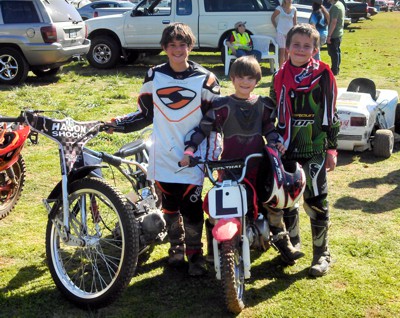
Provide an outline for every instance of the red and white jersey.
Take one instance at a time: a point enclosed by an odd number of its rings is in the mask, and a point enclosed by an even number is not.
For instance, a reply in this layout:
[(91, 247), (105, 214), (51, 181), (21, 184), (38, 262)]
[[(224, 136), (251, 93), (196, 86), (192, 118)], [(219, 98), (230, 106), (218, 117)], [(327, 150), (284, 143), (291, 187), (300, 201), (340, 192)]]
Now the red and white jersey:
[[(178, 162), (182, 159), (184, 150), (184, 139), (186, 134), (200, 123), (203, 116), (211, 106), (211, 101), (218, 97), (220, 92), (220, 86), (214, 74), (208, 71), (196, 63), (189, 61), (190, 66), (186, 71), (179, 73), (174, 72), (168, 63), (151, 68), (147, 74), (138, 99), (139, 111), (117, 119), (117, 126), (125, 126), (125, 132), (140, 130), (153, 122), (152, 146), (150, 153), (148, 172), (148, 179), (164, 182), (202, 185), (204, 177), (203, 170), (197, 167), (184, 169), (178, 173), (174, 173), (178, 168)], [(216, 160), (221, 152), (219, 135), (214, 133), (203, 142), (194, 156), (208, 157)]]

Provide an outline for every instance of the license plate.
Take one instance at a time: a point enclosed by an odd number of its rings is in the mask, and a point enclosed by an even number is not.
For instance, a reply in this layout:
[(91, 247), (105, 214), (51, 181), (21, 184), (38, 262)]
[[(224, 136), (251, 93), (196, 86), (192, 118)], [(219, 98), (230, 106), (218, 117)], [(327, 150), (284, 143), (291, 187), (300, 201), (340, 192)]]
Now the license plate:
[(240, 186), (216, 187), (212, 188), (208, 193), (208, 197), (209, 211), (210, 216), (216, 219), (225, 218), (236, 217), (240, 217), (243, 215), (244, 209), (247, 209), (247, 199), (245, 187), (242, 185), (238, 185)]
[(78, 34), (79, 33), (75, 30), (70, 30), (69, 33), (69, 38), (76, 38)]

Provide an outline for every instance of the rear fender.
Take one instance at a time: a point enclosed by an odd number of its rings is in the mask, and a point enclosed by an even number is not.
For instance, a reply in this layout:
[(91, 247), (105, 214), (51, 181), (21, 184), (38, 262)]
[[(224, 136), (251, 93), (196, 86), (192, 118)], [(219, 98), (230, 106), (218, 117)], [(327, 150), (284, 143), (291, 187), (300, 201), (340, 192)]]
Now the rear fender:
[(214, 226), (212, 232), (214, 238), (219, 242), (226, 241), (230, 240), (239, 233), (241, 227), (241, 223), (240, 222), (237, 218), (230, 218), (228, 219), (220, 219)]

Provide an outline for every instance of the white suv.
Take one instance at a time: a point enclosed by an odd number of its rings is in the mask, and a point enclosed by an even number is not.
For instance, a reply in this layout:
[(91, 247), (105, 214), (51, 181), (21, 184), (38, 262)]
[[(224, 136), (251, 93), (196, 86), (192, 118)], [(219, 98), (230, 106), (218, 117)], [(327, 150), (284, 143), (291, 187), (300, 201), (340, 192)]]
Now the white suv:
[(10, 1), (0, 0), (0, 83), (12, 85), (22, 83), (26, 78), (30, 69), (37, 76), (53, 76), (60, 70), (61, 66), (70, 62), (73, 58), (85, 55), (90, 47), (90, 42), (87, 38), (86, 26), (75, 7), (64, 0), (14, 0)]

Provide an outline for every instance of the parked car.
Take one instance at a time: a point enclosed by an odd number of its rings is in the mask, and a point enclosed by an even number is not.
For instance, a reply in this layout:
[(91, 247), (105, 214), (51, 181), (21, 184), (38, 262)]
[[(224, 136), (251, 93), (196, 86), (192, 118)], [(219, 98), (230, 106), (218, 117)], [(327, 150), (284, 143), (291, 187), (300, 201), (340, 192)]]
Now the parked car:
[[(93, 67), (104, 69), (114, 67), (123, 57), (124, 61), (134, 62), (138, 57), (144, 55), (157, 54), (161, 51), (160, 44), (160, 37), (167, 23), (184, 22), (190, 26), (197, 40), (194, 50), (221, 52), (222, 61), (225, 57), (224, 41), (233, 30), (236, 21), (247, 21), (246, 28), (249, 34), (266, 35), (276, 38), (276, 31), (271, 22), (271, 17), (275, 9), (279, 4), (279, 0), (192, 0), (192, 10), (181, 10), (178, 1), (154, 0), (149, 4), (144, 0), (130, 12), (126, 12), (122, 14), (105, 16), (87, 20), (88, 36), (91, 41), (91, 48), (86, 58)], [(299, 11), (297, 15), (298, 22), (305, 23), (309, 21), (310, 13)]]
[(77, 9), (83, 20), (86, 20), (94, 17), (94, 12), (95, 14), (96, 9), (105, 8), (126, 8), (126, 11), (131, 10), (136, 6), (136, 5), (129, 1), (113, 0), (101, 0), (99, 1), (95, 1)]
[(338, 136), (338, 150), (358, 151), (373, 150), (374, 156), (386, 158), (391, 156), (393, 149), (395, 140), (394, 135), (400, 132), (400, 107), (398, 94), (396, 90), (376, 89), (374, 81), (364, 78), (353, 79), (347, 88), (338, 88), (337, 109), (338, 115), (340, 122), (340, 132)]
[(89, 51), (90, 42), (86, 37), (86, 27), (75, 7), (64, 0), (28, 0), (10, 1), (0, 0), (0, 83), (12, 85), (22, 83), (27, 77), (29, 71), (40, 77), (53, 76), (61, 69), (62, 65), (69, 63), (75, 57), (83, 56)]
[(389, 10), (389, 8), (387, 3), (386, 0), (376, 0), (375, 3), (375, 7), (379, 10), (377, 11), (381, 11), (388, 12)]

